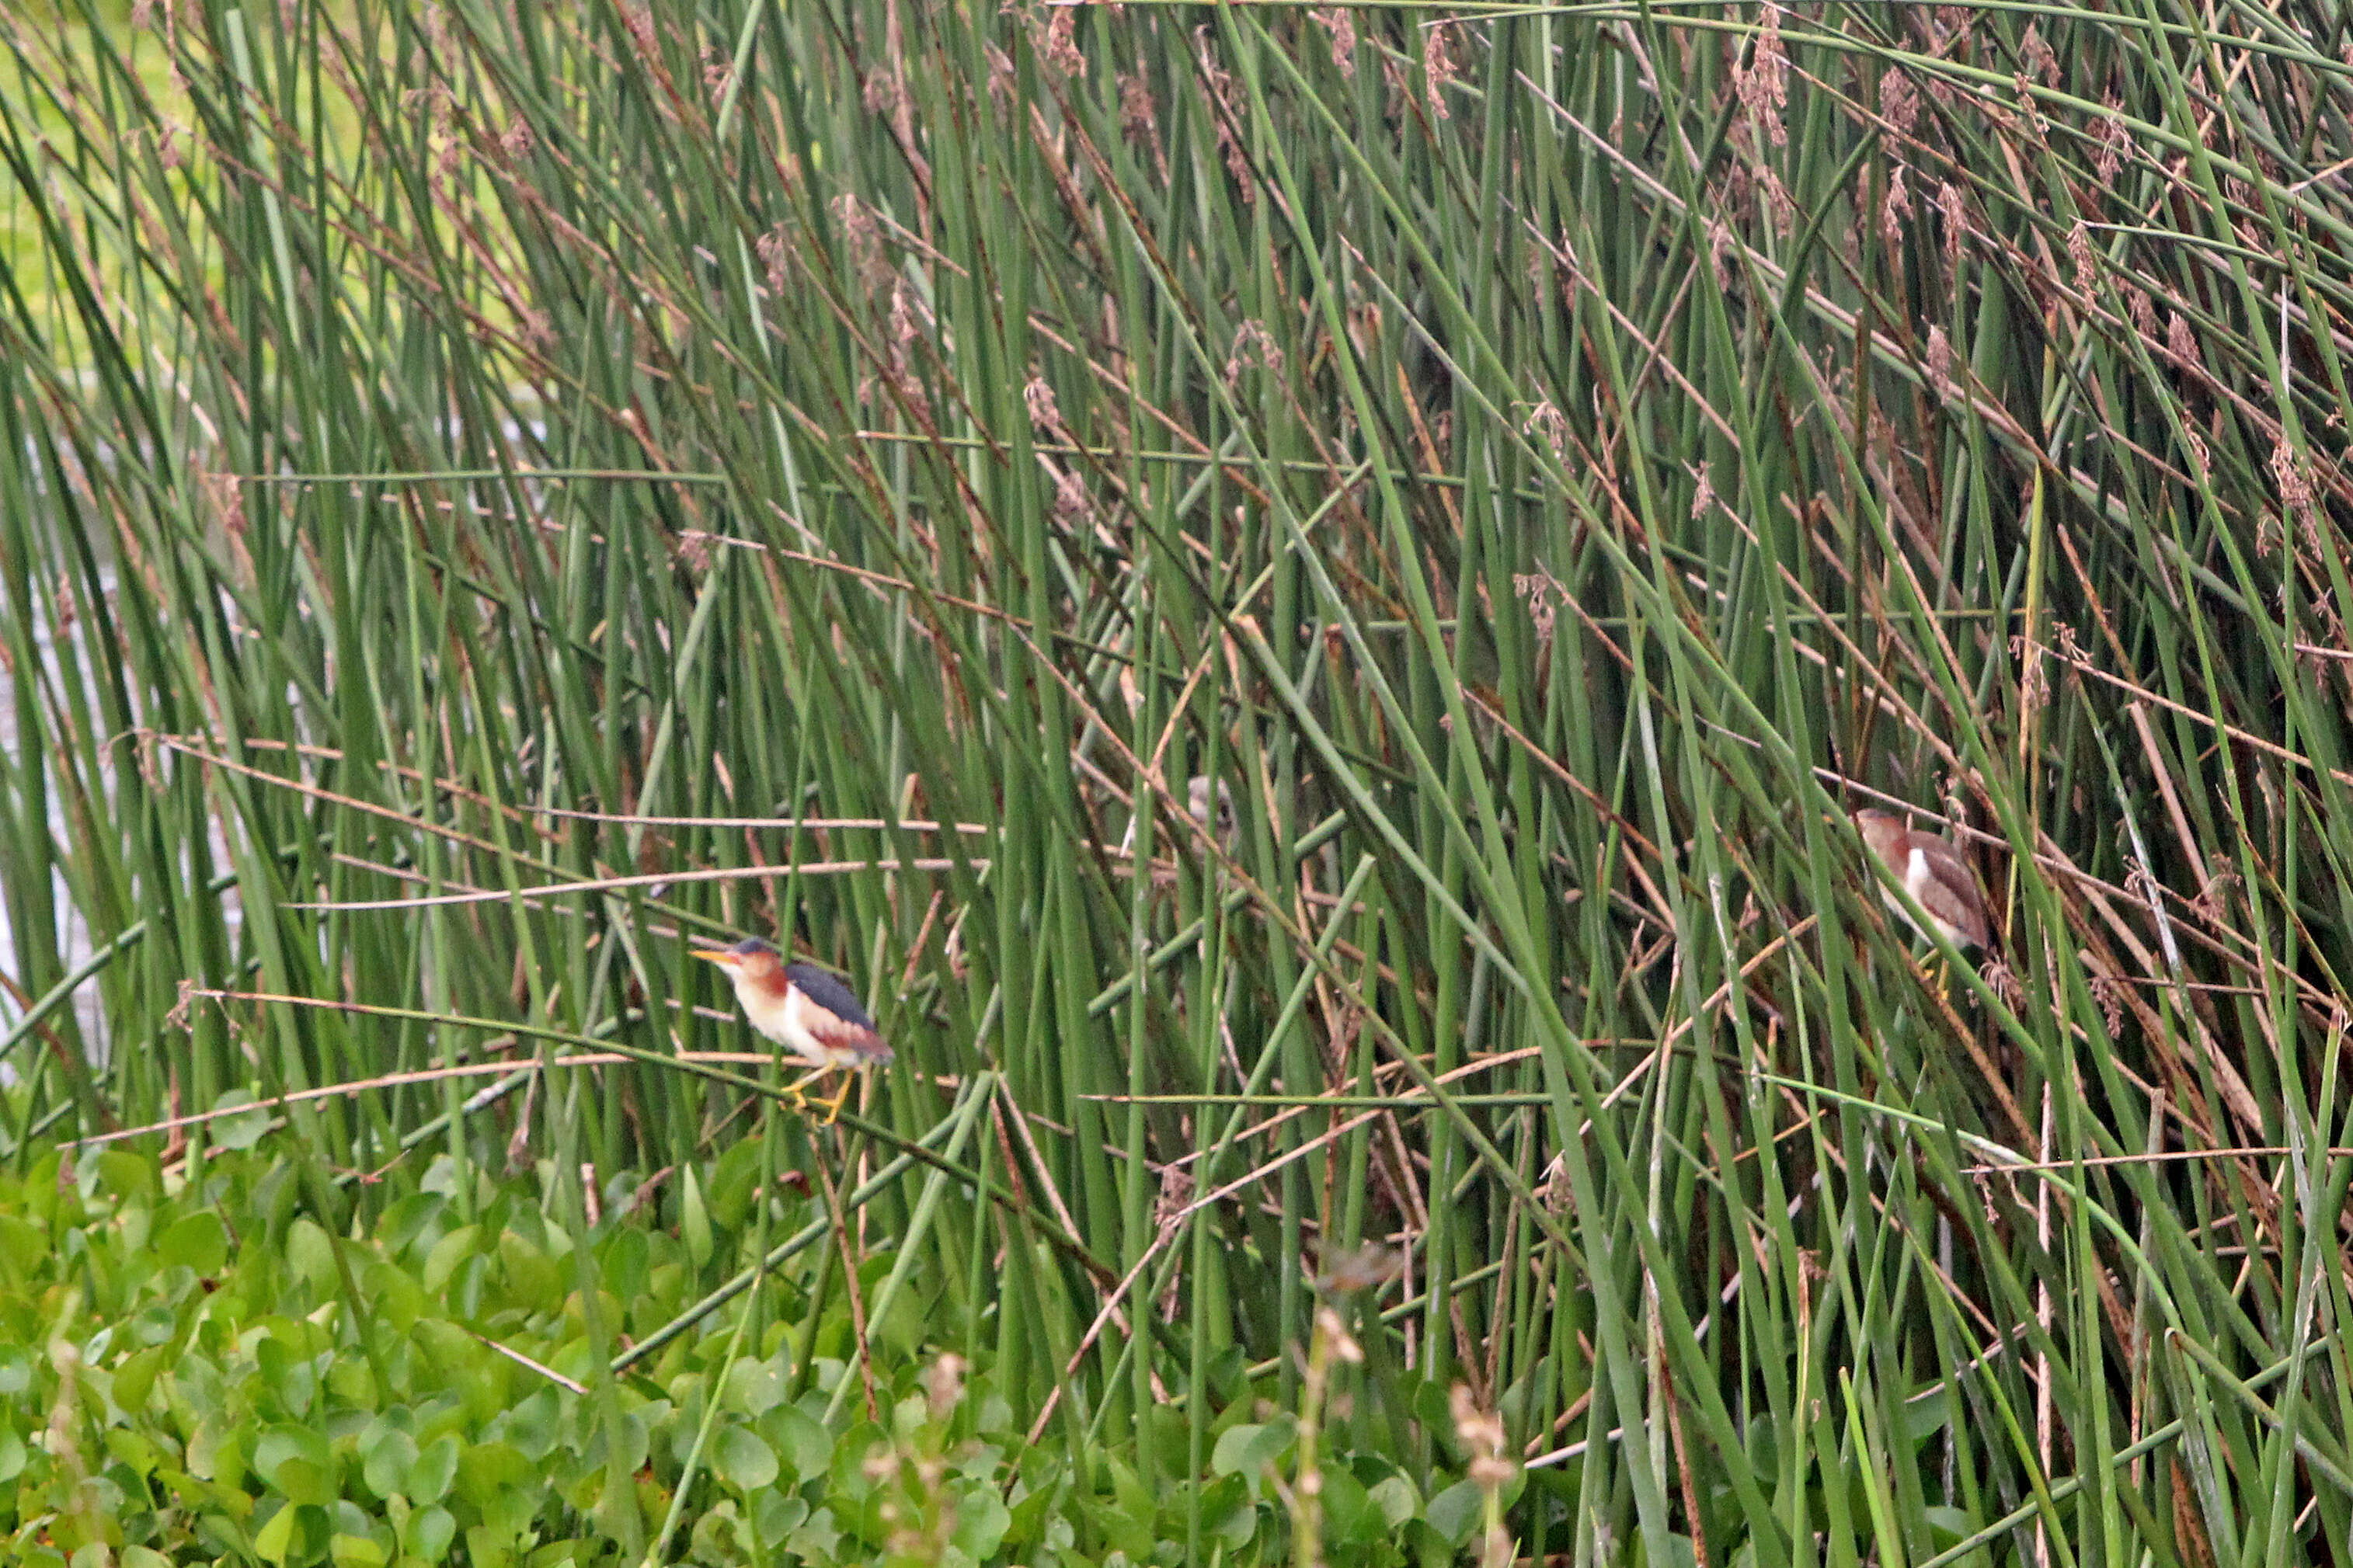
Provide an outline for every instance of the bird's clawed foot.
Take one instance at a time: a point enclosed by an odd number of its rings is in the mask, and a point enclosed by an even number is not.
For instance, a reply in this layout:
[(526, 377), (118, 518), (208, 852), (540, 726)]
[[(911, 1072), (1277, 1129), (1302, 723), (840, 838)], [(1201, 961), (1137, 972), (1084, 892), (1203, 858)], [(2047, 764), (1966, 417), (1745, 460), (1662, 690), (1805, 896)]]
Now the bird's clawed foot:
[(806, 1116), (813, 1106), (824, 1106), (825, 1113), (818, 1124), (830, 1127), (837, 1121), (854, 1080), (854, 1075), (844, 1074), (839, 1090), (829, 1099), (811, 1097), (804, 1091), (823, 1079), (833, 1069), (826, 1068), (807, 1075), (784, 1089), (793, 1109)]

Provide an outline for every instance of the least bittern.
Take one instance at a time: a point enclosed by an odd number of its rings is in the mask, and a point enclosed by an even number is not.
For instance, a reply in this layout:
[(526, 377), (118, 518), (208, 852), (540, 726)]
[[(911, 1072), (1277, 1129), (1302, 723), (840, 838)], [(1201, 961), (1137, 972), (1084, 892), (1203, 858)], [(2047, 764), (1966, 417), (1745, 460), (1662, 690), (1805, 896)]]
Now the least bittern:
[(829, 1100), (815, 1101), (827, 1107), (826, 1124), (837, 1119), (859, 1070), (891, 1062), (893, 1053), (849, 985), (839, 976), (811, 964), (784, 962), (774, 947), (755, 938), (723, 949), (695, 948), (694, 953), (726, 969), (747, 1018), (761, 1035), (788, 1048), (815, 1068), (786, 1089), (804, 1110), (809, 1102), (803, 1091), (832, 1072), (843, 1072), (841, 1089)]
[[(1885, 866), (1942, 935), (1960, 949), (1987, 946), (1991, 936), (1988, 907), (1975, 873), (1956, 847), (1943, 837), (1913, 829), (1892, 813), (1869, 808), (1853, 814), (1865, 845)], [(1891, 889), (1882, 887), (1883, 900), (1925, 938), (1926, 934), (1908, 907)]]

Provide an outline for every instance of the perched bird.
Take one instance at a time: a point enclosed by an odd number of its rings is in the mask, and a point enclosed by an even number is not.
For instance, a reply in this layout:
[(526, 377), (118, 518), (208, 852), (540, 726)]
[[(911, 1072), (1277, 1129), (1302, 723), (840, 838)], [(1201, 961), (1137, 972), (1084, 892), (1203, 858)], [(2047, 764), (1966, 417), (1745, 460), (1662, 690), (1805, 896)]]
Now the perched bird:
[[(1238, 843), (1238, 821), (1233, 793), (1229, 784), (1221, 779), (1213, 781), (1205, 775), (1194, 775), (1187, 780), (1188, 814), (1196, 823), (1212, 829), (1222, 846), (1231, 854)], [(1215, 803), (1214, 816), (1211, 806), (1213, 786)]]
[[(1212, 830), (1226, 851), (1231, 854), (1239, 844), (1238, 825), (1233, 793), (1228, 782), (1197, 774), (1187, 779), (1187, 813), (1195, 823)], [(1120, 846), (1121, 853), (1132, 853), (1136, 827), (1131, 818)], [(1213, 789), (1215, 801), (1214, 816), (1211, 805)]]
[(693, 954), (726, 969), (747, 1018), (761, 1035), (786, 1047), (816, 1069), (787, 1088), (787, 1093), (805, 1105), (801, 1091), (834, 1071), (845, 1073), (840, 1091), (826, 1103), (828, 1123), (839, 1115), (856, 1071), (892, 1061), (894, 1053), (847, 984), (839, 976), (809, 963), (785, 963), (773, 946), (755, 938), (724, 948), (696, 948)]
[[(1912, 829), (1894, 814), (1873, 809), (1857, 811), (1853, 817), (1867, 847), (1885, 865), (1941, 933), (1961, 949), (1987, 946), (1990, 933), (1988, 907), (1975, 873), (1954, 846), (1941, 837)], [(1918, 922), (1890, 889), (1882, 888), (1883, 901), (1918, 931)]]

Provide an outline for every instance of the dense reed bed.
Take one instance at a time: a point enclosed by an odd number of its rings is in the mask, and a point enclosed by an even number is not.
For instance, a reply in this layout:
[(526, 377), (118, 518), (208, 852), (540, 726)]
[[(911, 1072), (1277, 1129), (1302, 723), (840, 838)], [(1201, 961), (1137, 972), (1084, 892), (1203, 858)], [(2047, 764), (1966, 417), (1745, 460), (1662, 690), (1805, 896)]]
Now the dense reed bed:
[[(2333, 6), (935, 6), (886, 0), (533, 6), (181, 1), (121, 16), (12, 18), (0, 98), (0, 538), (6, 663), (7, 1155), (269, 1100), (307, 1163), (303, 1204), (346, 1237), (424, 1182), (469, 1203), (469, 1172), (538, 1168), (575, 1225), (696, 1226), (714, 1163), (748, 1139), (927, 1303), (928, 1344), (979, 1365), (1082, 1493), (1126, 1477), (1167, 1505), (1163, 1556), (1209, 1559), (1214, 1448), (1240, 1407), (1263, 1426), (1290, 1527), (1259, 1559), (1314, 1561), (1325, 1460), (1377, 1453), (1415, 1478), (1467, 1464), (1485, 1502), (1470, 1551), (1585, 1563), (2345, 1563), (2353, 1516), (2344, 1248), (2353, 652), (2345, 632), (2353, 76)], [(774, 1074), (688, 939), (766, 935), (851, 976), (899, 1051), (835, 1129), (777, 1109)], [(1968, 847), (1994, 908), (1993, 950), (1959, 960), (1886, 914), (1846, 813), (1910, 805)], [(142, 1136), (200, 1180), (203, 1121)], [(596, 1202), (658, 1176), (635, 1221)]]

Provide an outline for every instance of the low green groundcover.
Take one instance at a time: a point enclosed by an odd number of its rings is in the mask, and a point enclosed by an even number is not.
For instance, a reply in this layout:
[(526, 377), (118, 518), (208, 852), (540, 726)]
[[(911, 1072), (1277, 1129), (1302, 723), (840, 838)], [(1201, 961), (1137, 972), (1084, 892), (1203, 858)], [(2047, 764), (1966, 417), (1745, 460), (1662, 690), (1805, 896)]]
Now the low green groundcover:
[[(304, 1192), (352, 1205), (348, 1192), (264, 1148), (211, 1155), (197, 1184), (147, 1153), (86, 1151), (66, 1166), (54, 1152), (0, 1182), (0, 1557), (22, 1565), (191, 1563), (500, 1565), (639, 1562), (763, 1563), (1181, 1562), (1193, 1487), (1141, 1481), (1135, 1450), (1155, 1434), (1181, 1460), (1185, 1423), (1145, 1420), (1072, 1461), (1083, 1416), (1061, 1412), (1036, 1445), (994, 1386), (985, 1344), (917, 1280), (868, 1323), (869, 1374), (860, 1374), (849, 1292), (824, 1288), (824, 1249), (816, 1247), (649, 1355), (604, 1380), (570, 1240), (539, 1179), (481, 1180), (467, 1205), (444, 1164), (336, 1241)], [(614, 1180), (588, 1236), (607, 1356), (670, 1324), (758, 1244), (723, 1163), (712, 1177), (711, 1231), (681, 1240), (628, 1203), (638, 1178)], [(1322, 1551), (1335, 1563), (1451, 1561), (1481, 1518), (1476, 1490), (1440, 1471), (1421, 1489), (1386, 1457), (1340, 1454), (1322, 1466)], [(1236, 1363), (1199, 1488), (1224, 1562), (1280, 1561), (1290, 1549), (1293, 1423)], [(861, 1300), (871, 1302), (892, 1260), (881, 1255), (860, 1267)]]

